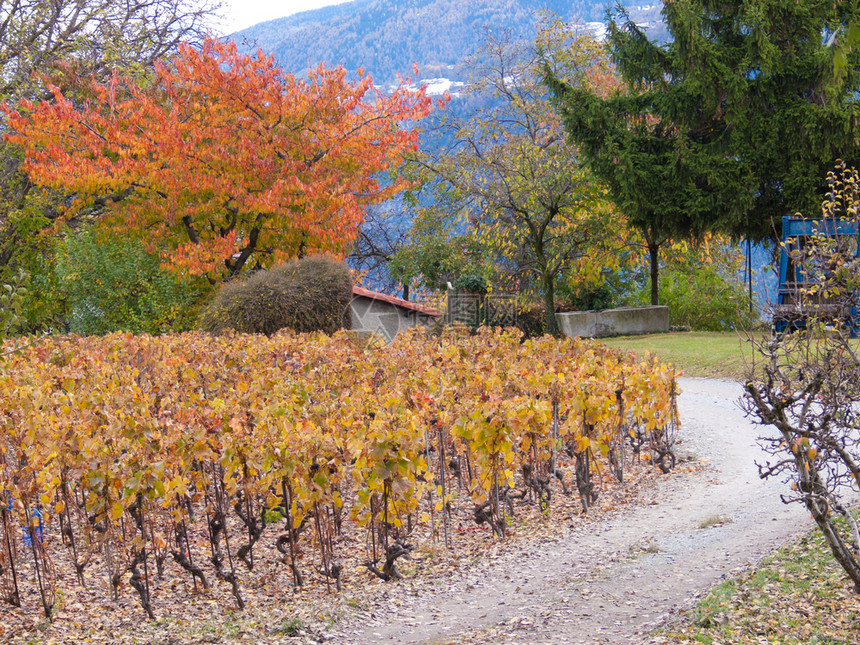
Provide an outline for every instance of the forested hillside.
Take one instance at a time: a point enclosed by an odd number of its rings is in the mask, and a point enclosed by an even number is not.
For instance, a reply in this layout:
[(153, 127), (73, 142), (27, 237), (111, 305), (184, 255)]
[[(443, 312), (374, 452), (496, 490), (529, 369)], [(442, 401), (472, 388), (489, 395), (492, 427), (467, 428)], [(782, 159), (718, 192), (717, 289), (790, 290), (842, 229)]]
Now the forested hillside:
[[(350, 71), (363, 66), (379, 84), (393, 81), (397, 74), (413, 76), (413, 63), (418, 65), (420, 78), (464, 79), (468, 72), (458, 67), (465, 57), (474, 53), (487, 36), (486, 30), (498, 31), (509, 30), (514, 37), (529, 37), (534, 34), (538, 12), (548, 10), (569, 21), (600, 22), (604, 17), (608, 0), (356, 0), (348, 3), (306, 12), (259, 24), (233, 35), (239, 45), (251, 50), (261, 47), (266, 52), (272, 51), (284, 69), (298, 73), (322, 61), (332, 65), (342, 65)], [(632, 16), (641, 23), (658, 23), (660, 7), (659, 3), (652, 7), (629, 7)], [(652, 28), (655, 37), (660, 37), (662, 29)]]

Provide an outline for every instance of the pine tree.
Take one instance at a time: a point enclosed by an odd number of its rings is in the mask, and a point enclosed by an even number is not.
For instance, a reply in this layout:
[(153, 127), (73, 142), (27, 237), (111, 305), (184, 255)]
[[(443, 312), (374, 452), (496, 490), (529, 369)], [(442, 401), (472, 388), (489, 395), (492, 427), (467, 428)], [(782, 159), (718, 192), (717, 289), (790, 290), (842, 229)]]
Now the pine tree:
[[(760, 0), (747, 2), (676, 0), (664, 3), (663, 16), (672, 39), (664, 44), (655, 43), (619, 9), (609, 21), (607, 47), (629, 90), (605, 99), (582, 88), (568, 86), (547, 72), (547, 80), (554, 91), (568, 131), (595, 172), (608, 186), (617, 206), (644, 235), (651, 255), (652, 303), (657, 304), (658, 250), (665, 240), (675, 237), (695, 238), (710, 230), (758, 239), (777, 233), (782, 214), (815, 212), (825, 192), (825, 175), (837, 158), (855, 158), (858, 135), (854, 94), (860, 80), (860, 54), (834, 46), (860, 14), (860, 3), (817, 0)], [(835, 56), (847, 55), (847, 64), (836, 71)]]
[[(702, 98), (702, 109), (714, 115), (725, 127), (729, 144), (726, 153), (744, 165), (750, 182), (744, 187), (753, 200), (743, 218), (730, 222), (730, 232), (761, 238), (773, 233), (784, 215), (798, 212), (815, 215), (827, 191), (826, 177), (839, 157), (853, 164), (860, 160), (856, 151), (860, 138), (856, 92), (860, 83), (860, 52), (842, 52), (838, 46), (848, 35), (849, 27), (860, 19), (860, 3), (856, 0), (757, 0), (740, 3), (724, 1), (674, 2), (666, 4), (664, 15), (675, 40), (670, 48), (691, 92)], [(681, 106), (676, 118), (688, 123), (691, 107)], [(834, 70), (835, 58), (845, 55), (847, 64), (838, 74)]]

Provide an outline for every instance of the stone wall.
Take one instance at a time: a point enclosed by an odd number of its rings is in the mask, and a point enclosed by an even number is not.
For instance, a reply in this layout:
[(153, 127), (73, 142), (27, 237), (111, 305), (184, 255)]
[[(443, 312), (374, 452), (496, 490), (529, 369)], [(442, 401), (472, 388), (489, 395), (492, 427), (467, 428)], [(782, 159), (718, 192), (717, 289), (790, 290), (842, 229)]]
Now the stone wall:
[(628, 335), (667, 332), (669, 328), (669, 312), (667, 306), (648, 306), (644, 307), (621, 308), (598, 311), (569, 312), (556, 314), (557, 319), (561, 332), (570, 338), (578, 336), (596, 338), (620, 335)]

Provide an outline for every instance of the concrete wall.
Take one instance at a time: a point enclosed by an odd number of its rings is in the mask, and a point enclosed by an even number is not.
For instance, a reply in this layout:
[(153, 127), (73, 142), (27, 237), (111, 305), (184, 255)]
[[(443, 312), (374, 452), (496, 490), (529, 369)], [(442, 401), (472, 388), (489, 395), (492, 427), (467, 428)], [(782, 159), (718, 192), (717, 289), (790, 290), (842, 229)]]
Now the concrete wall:
[(392, 341), (400, 330), (416, 325), (428, 325), (433, 321), (433, 317), (403, 308), (387, 302), (366, 297), (353, 297), (351, 304), (352, 330), (361, 333), (378, 333), (388, 342)]
[(669, 328), (669, 312), (667, 306), (650, 306), (646, 307), (621, 308), (598, 311), (569, 312), (556, 314), (557, 320), (561, 331), (568, 337), (574, 337), (578, 336), (595, 338), (612, 336), (667, 332)]

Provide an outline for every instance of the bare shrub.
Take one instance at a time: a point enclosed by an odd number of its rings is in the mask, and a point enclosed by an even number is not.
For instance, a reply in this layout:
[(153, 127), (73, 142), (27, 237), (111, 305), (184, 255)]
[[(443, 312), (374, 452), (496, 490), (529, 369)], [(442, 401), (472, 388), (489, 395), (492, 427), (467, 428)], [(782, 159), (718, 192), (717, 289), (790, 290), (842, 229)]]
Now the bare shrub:
[(860, 262), (857, 258), (860, 196), (860, 176), (843, 164), (829, 174), (830, 193), (824, 203), (822, 219), (812, 227), (816, 231), (801, 244), (794, 244), (790, 259), (801, 268), (792, 299), (796, 308), (790, 330), (765, 340), (752, 338), (759, 357), (751, 367), (743, 403), (748, 414), (759, 423), (777, 430), (760, 441), (772, 458), (758, 467), (762, 478), (781, 476), (791, 484), (791, 492), (783, 495), (783, 502), (803, 502), (821, 530), (836, 559), (860, 593), (860, 532), (845, 500), (857, 492), (860, 481), (860, 360), (857, 341), (853, 337), (857, 328), (858, 287), (860, 283)]
[(221, 333), (230, 329), (243, 333), (259, 333), (271, 335), (286, 327), (299, 332), (321, 331), (330, 334), (350, 324), (348, 313), (352, 292), (352, 279), (346, 265), (326, 257), (316, 256), (287, 263), (266, 271), (259, 271), (245, 281), (227, 283), (218, 292), (214, 300), (200, 318), (199, 325), (202, 330), (212, 333)]

